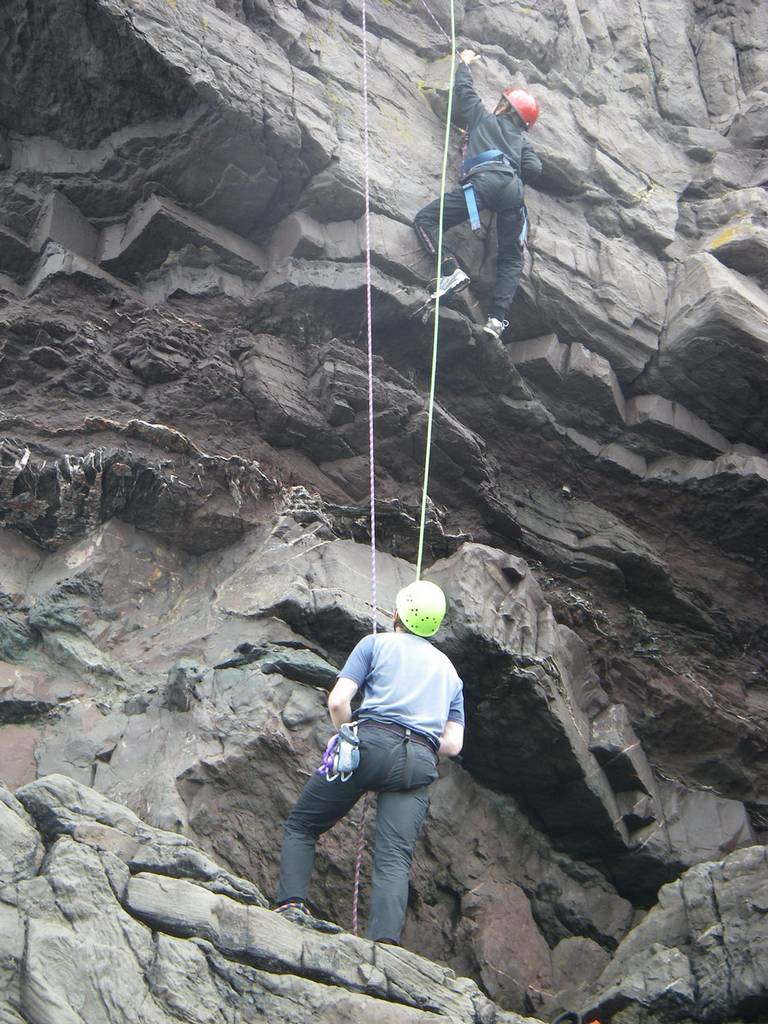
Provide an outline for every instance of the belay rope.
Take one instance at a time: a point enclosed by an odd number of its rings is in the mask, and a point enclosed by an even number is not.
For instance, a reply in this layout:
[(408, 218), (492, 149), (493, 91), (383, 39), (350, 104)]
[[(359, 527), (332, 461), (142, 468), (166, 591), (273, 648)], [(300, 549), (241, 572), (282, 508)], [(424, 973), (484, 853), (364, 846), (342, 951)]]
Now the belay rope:
[[(375, 439), (374, 435), (372, 287), (370, 210), (370, 136), (368, 112), (368, 74), (367, 11), (366, 0), (362, 0), (361, 11), (362, 53), (363, 127), (365, 218), (365, 243), (368, 387), (370, 507), (372, 633), (377, 632), (376, 524), (375, 509)], [(437, 367), (440, 294), (435, 299), (434, 323), (425, 451), (423, 485), (416, 571), (416, 580), (420, 579), (423, 555)], [(450, 0), (451, 42), (451, 64), (441, 178), (436, 276), (439, 280), (442, 261), (444, 201), (447, 176), (448, 156), (453, 99), (453, 75), (456, 44), (454, 0)], [(365, 846), (365, 822), (371, 794), (366, 791), (358, 827), (352, 902), (352, 933), (357, 937), (361, 869)], [(445, 37), (449, 38), (425, 2), (421, 0), (425, 9)]]
[[(362, 0), (361, 25), (362, 39), (364, 184), (365, 202), (365, 246), (368, 392), (369, 448), (370, 530), (371, 554), (371, 589), (372, 633), (377, 632), (376, 524), (375, 499), (375, 437), (374, 432), (373, 359), (372, 291), (370, 207), (370, 138), (368, 110), (368, 64), (366, 0)], [(354, 872), (352, 909), (352, 934), (358, 936), (359, 897), (360, 881), (365, 842), (364, 837), (366, 816), (370, 800), (370, 792), (365, 792), (358, 830), (357, 847)]]
[(370, 791), (365, 793), (357, 834), (357, 841), (354, 874), (352, 910), (352, 935), (358, 936), (359, 893), (362, 864), (365, 848), (365, 822), (370, 799)]
[[(429, 398), (428, 403), (423, 482), (419, 535), (417, 552), (416, 579), (420, 580), (423, 557), (428, 490), (437, 365), (439, 330), (440, 294), (437, 287), (435, 301)], [(454, 0), (450, 0), (451, 52), (451, 60), (441, 176), (436, 263), (436, 276), (439, 283), (442, 262), (444, 202), (446, 187), (454, 88), (454, 64), (456, 49), (455, 15)]]

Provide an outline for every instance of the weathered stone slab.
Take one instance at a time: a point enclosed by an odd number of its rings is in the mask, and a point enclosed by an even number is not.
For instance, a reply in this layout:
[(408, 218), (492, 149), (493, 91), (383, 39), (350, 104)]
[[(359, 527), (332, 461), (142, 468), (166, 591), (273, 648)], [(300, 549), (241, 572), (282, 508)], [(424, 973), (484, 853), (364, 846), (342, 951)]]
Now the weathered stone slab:
[[(409, 283), (422, 284), (435, 276), (435, 264), (433, 259), (425, 255), (418, 244), (412, 226), (380, 213), (371, 212), (370, 229), (371, 256), (372, 262), (384, 272), (399, 278)], [(365, 250), (365, 222), (363, 218), (358, 224), (361, 252)]]
[(132, 279), (139, 273), (160, 267), (165, 261), (189, 247), (195, 254), (194, 259), (203, 264), (212, 262), (246, 280), (260, 280), (266, 272), (266, 257), (260, 248), (227, 228), (211, 224), (198, 215), (183, 209), (168, 199), (156, 195), (136, 207), (125, 224), (105, 228), (100, 241), (98, 262), (114, 274)]
[(278, 260), (290, 257), (301, 259), (329, 259), (350, 260), (360, 258), (360, 248), (357, 225), (352, 221), (320, 223), (303, 211), (295, 211), (280, 224), (272, 238), (269, 249), (271, 259)]
[[(588, 723), (558, 665), (559, 647), (564, 641), (538, 588), (516, 559), (507, 567), (499, 554), (480, 545), (466, 545), (455, 555), (434, 565), (429, 576), (450, 592), (456, 613), (441, 644), (461, 667), (466, 682), (466, 697), (475, 725), (464, 752), (466, 763), (477, 777), (496, 787), (511, 786), (518, 799), (535, 804), (540, 819), (574, 855), (599, 832), (618, 845), (625, 839), (609, 782), (587, 747)], [(483, 648), (497, 653), (475, 665), (467, 659), (466, 651)], [(558, 752), (543, 765), (541, 759), (542, 744)], [(576, 823), (578, 818), (591, 821), (589, 832), (583, 833)], [(570, 764), (566, 778), (555, 765)], [(514, 701), (506, 696), (514, 690)]]
[(708, 125), (708, 111), (699, 80), (699, 68), (690, 41), (693, 30), (693, 17), (689, 12), (668, 5), (662, 0), (643, 0), (641, 5), (643, 24), (650, 56), (655, 70), (655, 94), (661, 113), (671, 121), (697, 125)]
[(5, 274), (0, 273), (0, 292), (18, 297), (22, 297), (24, 294), (24, 290), (23, 286), (16, 283), (12, 278)]
[(561, 940), (552, 951), (554, 987), (558, 994), (558, 1003), (557, 1010), (581, 1005), (589, 987), (599, 976), (605, 968), (610, 959), (610, 954), (596, 942), (588, 938), (574, 936)]
[[(271, 262), (291, 257), (298, 259), (325, 259), (337, 261), (359, 261), (364, 260), (367, 240), (365, 219), (324, 222), (317, 221), (305, 211), (294, 211), (276, 229), (268, 248)], [(414, 284), (420, 283), (434, 274), (434, 262), (421, 254), (412, 227), (382, 214), (371, 213), (370, 222), (371, 262), (385, 272)]]
[(718, 232), (705, 243), (706, 249), (714, 255), (724, 264), (744, 274), (764, 279), (768, 262), (768, 228), (746, 222), (742, 222), (727, 227)]
[(667, 295), (666, 275), (655, 260), (625, 239), (607, 236), (590, 225), (582, 213), (551, 197), (538, 195), (529, 200), (531, 219), (531, 246), (536, 254), (531, 271), (531, 282), (539, 302), (548, 309), (551, 319), (558, 323), (560, 333), (583, 343), (609, 360), (618, 378), (623, 381), (636, 377), (657, 349)]
[(728, 133), (729, 138), (738, 145), (753, 149), (760, 149), (765, 147), (768, 142), (768, 90), (763, 79), (747, 98), (742, 108), (734, 119)]
[(768, 263), (768, 199), (763, 189), (746, 188), (732, 191), (722, 197), (693, 204), (692, 211), (698, 231), (703, 235), (703, 248), (718, 258), (722, 263), (743, 274), (763, 279)]
[(722, 474), (733, 473), (744, 476), (754, 475), (768, 481), (768, 459), (755, 455), (748, 455), (733, 451), (724, 454), (713, 461), (714, 474)]
[(524, 377), (545, 391), (562, 387), (568, 360), (568, 346), (560, 343), (556, 335), (547, 335), (540, 337), (507, 345), (506, 350), (510, 359)]
[(628, 400), (626, 408), (627, 429), (622, 438), (633, 438), (633, 447), (643, 449), (646, 442), (644, 453), (650, 455), (662, 448), (692, 457), (710, 457), (727, 451), (730, 447), (729, 442), (700, 418), (678, 403), (657, 395), (640, 395)]
[(43, 845), (31, 819), (22, 806), (7, 789), (0, 785), (0, 834), (2, 838), (0, 845), (0, 887), (35, 875), (43, 857)]
[(67, 678), (63, 674), (52, 677), (47, 673), (20, 665), (9, 664), (0, 660), (0, 724), (23, 722), (41, 716), (61, 702), (86, 693), (87, 687), (81, 680)]
[(573, 396), (573, 400), (597, 411), (607, 422), (623, 424), (625, 417), (625, 400), (617, 378), (608, 360), (579, 343), (574, 343), (569, 346), (566, 373), (566, 381), (569, 397)]
[(2, 761), (0, 761), (0, 783), (12, 790), (32, 781), (37, 774), (36, 750), (41, 738), (41, 730), (38, 726), (21, 724), (5, 724), (0, 729), (0, 746), (3, 752)]
[(657, 904), (623, 942), (583, 1003), (598, 1017), (623, 1009), (622, 1019), (634, 1020), (633, 1013), (651, 1014), (662, 1020), (688, 1019), (729, 1020), (763, 1012), (766, 1005), (768, 934), (764, 894), (768, 889), (765, 846), (755, 846), (729, 854), (724, 860), (700, 864), (686, 872), (681, 879), (661, 889)]
[[(724, 855), (735, 848), (753, 845), (755, 837), (745, 806), (741, 801), (728, 799), (708, 790), (691, 790), (679, 783), (659, 778), (658, 785), (668, 839), (673, 854), (686, 867)], [(648, 846), (653, 845), (654, 839), (649, 839)]]
[(47, 282), (59, 276), (71, 277), (83, 276), (98, 288), (124, 295), (142, 303), (142, 295), (125, 283), (90, 261), (74, 253), (61, 249), (57, 243), (48, 243), (26, 283), (25, 294), (30, 297)]
[(305, 398), (309, 371), (304, 354), (286, 339), (260, 334), (258, 351), (243, 360), (243, 392), (253, 402), (256, 420), (267, 439), (277, 447), (303, 447), (319, 458), (343, 457), (352, 453), (351, 449), (339, 434)]
[(599, 448), (598, 456), (599, 460), (613, 465), (634, 476), (641, 477), (645, 475), (647, 468), (646, 460), (643, 455), (617, 442), (609, 444)]
[[(153, 960), (153, 943), (150, 931), (134, 919), (117, 903), (113, 886), (123, 885), (126, 878), (113, 868), (108, 874), (96, 853), (64, 837), (49, 851), (41, 877), (18, 884), (13, 898), (26, 930), (26, 944), (13, 966), (14, 977), (20, 981), (18, 1008), (26, 1020), (74, 1022), (81, 1016), (99, 1024), (115, 1019), (115, 1007), (138, 1007), (145, 1001), (146, 975)], [(135, 1019), (150, 1024), (165, 1024), (167, 1018), (158, 1006), (152, 1006)], [(122, 1011), (116, 1019), (127, 1020)]]
[(184, 879), (174, 879), (139, 873), (130, 879), (125, 895), (126, 905), (132, 913), (155, 928), (178, 936), (203, 938), (227, 956), (276, 973), (300, 973), (325, 983), (384, 998), (397, 992), (399, 1000), (416, 1008), (449, 1015), (458, 1020), (473, 1020), (472, 986), (464, 980), (454, 981), (453, 972), (405, 951), (390, 952), (368, 941), (348, 935), (330, 936), (304, 928), (259, 907), (245, 907), (223, 895), (215, 895)]
[(684, 483), (688, 481), (705, 480), (718, 475), (731, 475), (735, 477), (744, 477), (755, 476), (768, 481), (768, 460), (759, 456), (746, 455), (731, 451), (714, 460), (688, 459), (670, 456), (653, 461), (648, 468), (648, 476), (667, 482)]
[(34, 249), (41, 250), (50, 241), (92, 262), (98, 262), (99, 233), (74, 204), (70, 202), (64, 194), (55, 190), (47, 196), (32, 238)]
[[(554, 982), (550, 949), (535, 924), (528, 899), (518, 885), (508, 882), (478, 884), (462, 899), (462, 914), (467, 920), (466, 929), (478, 933), (472, 947), (481, 965), (481, 976), (485, 990), (493, 1000), (507, 1006), (522, 1009), (528, 1005), (542, 1005), (541, 993), (550, 991)], [(510, 964), (508, 938), (511, 929), (518, 938), (519, 953)]]
[(9, 227), (0, 223), (0, 271), (9, 278), (9, 282), (15, 283), (21, 283), (33, 266), (37, 258), (35, 248)]
[(643, 790), (622, 790), (616, 794), (616, 801), (623, 820), (631, 834), (644, 826), (653, 823), (660, 815), (659, 802)]
[(763, 449), (768, 448), (768, 417), (764, 397), (768, 383), (768, 300), (764, 292), (742, 275), (728, 269), (710, 254), (702, 254), (689, 259), (680, 270), (671, 291), (667, 325), (658, 359), (641, 380), (642, 386), (683, 404), (733, 441), (745, 441)]
[(632, 727), (625, 706), (612, 704), (591, 721), (590, 734), (590, 749), (602, 766), (616, 792), (640, 790), (654, 796), (656, 789), (655, 779), (640, 742)]
[[(0, 906), (0, 1016), (10, 1024), (25, 1020), (71, 1022), (88, 1019), (89, 1024), (168, 1024), (183, 1017), (194, 1024), (227, 1024), (233, 1020), (265, 1018), (303, 1024), (309, 1013), (320, 1022), (366, 1020), (383, 1024), (423, 1024), (448, 1018), (469, 1024), (481, 1019), (507, 1024), (524, 1024), (524, 1019), (495, 1007), (468, 979), (456, 979), (452, 972), (404, 950), (389, 950), (349, 935), (321, 936), (230, 896), (220, 896), (187, 879), (160, 878), (142, 871), (133, 877), (115, 854), (95, 843), (61, 836), (52, 843), (38, 877), (24, 874), (6, 881)], [(0, 864), (13, 845), (5, 828), (0, 841)], [(9, 806), (25, 816), (11, 796), (0, 798), (0, 817)], [(31, 869), (37, 868), (41, 851), (38, 834), (30, 829), (38, 848)], [(103, 835), (116, 830), (95, 823), (90, 827)], [(136, 917), (152, 920), (152, 931)]]
[(227, 893), (247, 905), (266, 906), (266, 900), (256, 886), (225, 871), (184, 836), (147, 825), (127, 808), (103, 796), (96, 791), (67, 777), (55, 774), (46, 776), (19, 789), (17, 795), (49, 843), (59, 836), (70, 836), (77, 841), (98, 851), (115, 855), (135, 873), (141, 871), (176, 877), (188, 877), (213, 892)]

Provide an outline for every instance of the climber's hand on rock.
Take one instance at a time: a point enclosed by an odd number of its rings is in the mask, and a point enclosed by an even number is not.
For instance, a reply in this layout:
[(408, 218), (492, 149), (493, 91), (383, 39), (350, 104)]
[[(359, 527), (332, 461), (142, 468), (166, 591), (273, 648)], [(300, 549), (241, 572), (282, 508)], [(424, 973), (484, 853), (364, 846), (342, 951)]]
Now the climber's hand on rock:
[(465, 49), (459, 52), (459, 59), (465, 64), (469, 65), (479, 60), (481, 55), (470, 49)]

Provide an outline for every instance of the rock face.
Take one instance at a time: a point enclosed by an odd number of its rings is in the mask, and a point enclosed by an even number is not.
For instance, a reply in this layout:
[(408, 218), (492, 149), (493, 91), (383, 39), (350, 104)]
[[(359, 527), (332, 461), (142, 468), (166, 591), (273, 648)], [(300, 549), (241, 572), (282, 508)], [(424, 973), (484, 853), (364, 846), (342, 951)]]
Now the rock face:
[[(249, 882), (224, 873), (184, 837), (144, 826), (131, 812), (66, 777), (53, 775), (18, 790), (48, 847), (44, 864), (31, 860), (10, 876), (4, 870), (0, 887), (2, 986), (0, 1009), (4, 1020), (127, 1022), (150, 1024), (179, 1020), (218, 1022), (260, 1019), (300, 1022), (310, 1013), (317, 1020), (401, 1022), (405, 1024), (442, 1020), (522, 1024), (522, 1018), (495, 1007), (472, 983), (406, 950), (392, 950), (350, 935), (328, 935), (291, 923), (264, 908), (264, 896)], [(0, 806), (10, 807), (38, 850), (42, 840), (22, 809), (4, 789)], [(3, 829), (0, 865), (15, 855), (18, 848), (13, 829)]]
[[(223, 870), (185, 837), (145, 825), (131, 811), (65, 776), (50, 775), (18, 789), (17, 798), (0, 789), (0, 807), (6, 808), (0, 851), (0, 892), (3, 1019), (164, 1022), (173, 1020), (216, 1021), (270, 1019), (303, 1022), (309, 1010), (319, 1020), (410, 1022), (447, 1020), (499, 1024), (522, 1024), (523, 1018), (498, 1008), (472, 982), (413, 953), (286, 921), (265, 908), (265, 897), (254, 885)], [(765, 920), (766, 848), (755, 846), (717, 862), (700, 864), (660, 891), (659, 903), (619, 946), (612, 961), (591, 985), (590, 1013), (619, 1022), (681, 1020), (723, 1021), (738, 1013), (757, 1020), (765, 1008)], [(547, 945), (537, 946), (522, 890), (509, 884), (476, 886), (467, 902), (467, 919), (476, 923), (495, 915), (501, 927), (484, 929), (482, 982), (503, 994), (513, 976), (503, 977), (495, 959), (511, 922), (526, 954), (518, 959), (527, 974), (537, 963), (541, 984), (552, 983)], [(558, 959), (560, 975), (595, 958), (571, 941)], [(590, 980), (583, 972), (574, 991), (583, 993)]]
[[(37, 761), (25, 778), (64, 768), (78, 786), (90, 785), (135, 809), (148, 825), (88, 790), (87, 798), (67, 780), (31, 782), (20, 791), (43, 833), (74, 835), (73, 803), (122, 835), (116, 838), (132, 870), (184, 875), (216, 893), (247, 893), (231, 874), (246, 876), (266, 893), (274, 891), (282, 821), (305, 776), (314, 769), (329, 732), (322, 700), (350, 646), (370, 629), (369, 548), (343, 535), (346, 516), (332, 513), (300, 491), (282, 496), (282, 513), (251, 530), (241, 543), (201, 557), (182, 553), (115, 519), (47, 557), (19, 540), (6, 550), (6, 563), (30, 604), (8, 621), (34, 624), (14, 632), (6, 705), (24, 708), (24, 733)], [(429, 825), (417, 852), (406, 943), (480, 979), (488, 993), (506, 1007), (546, 1012), (573, 983), (556, 966), (574, 940), (580, 940), (579, 981), (595, 976), (632, 923), (632, 903), (653, 903), (657, 887), (687, 866), (755, 841), (744, 803), (670, 781), (654, 770), (623, 706), (612, 702), (596, 676), (585, 643), (559, 622), (525, 561), (497, 549), (461, 541), (454, 552), (432, 564), (428, 574), (452, 595), (450, 623), (439, 640), (465, 678), (469, 730), (462, 768), (446, 763), (434, 788)], [(326, 915), (346, 923), (355, 845), (354, 819), (337, 827), (322, 843), (312, 898)], [(381, 552), (377, 559), (379, 618), (413, 570), (407, 561)], [(519, 952), (509, 953), (510, 922), (527, 937)], [(228, 870), (203, 857), (178, 832), (193, 837)], [(36, 680), (58, 679), (57, 690), (34, 689)], [(22, 740), (10, 733), (9, 750)]]
[(757, 846), (733, 853), (721, 862), (701, 864), (685, 873), (679, 881), (661, 889), (658, 904), (620, 946), (612, 962), (595, 983), (600, 994), (595, 1011), (623, 1024), (648, 1019), (689, 1019), (705, 1021), (722, 1021), (737, 1018), (760, 1020), (766, 1012), (768, 926), (765, 915), (766, 872), (766, 848)]
[[(531, 226), (525, 272), (501, 347), (477, 328), (492, 287), (496, 231), (453, 233), (473, 283), (442, 310), (424, 561), (428, 576), (445, 586), (452, 611), (439, 640), (464, 675), (469, 723), (462, 765), (444, 763), (415, 863), (406, 944), (474, 979), (503, 1009), (411, 954), (374, 953), (354, 940), (280, 933), (262, 903), (274, 887), (281, 821), (328, 737), (323, 698), (350, 646), (391, 610), (396, 589), (413, 578), (420, 515), (431, 333), (418, 314), (435, 267), (420, 254), (410, 221), (438, 189), (451, 53), (447, 4), (367, 3), (371, 223), (365, 224), (361, 6), (244, 0), (6, 0), (0, 47), (0, 525), (0, 780), (25, 799), (3, 796), (0, 868), (10, 1020), (117, 1019), (141, 998), (148, 1019), (278, 1019), (503, 1020), (505, 1010), (544, 1015), (570, 1004), (628, 1021), (749, 1019), (763, 1014), (761, 965), (749, 971), (746, 951), (760, 949), (758, 896), (741, 929), (718, 914), (758, 879), (767, 820), (768, 238), (766, 105), (768, 8), (756, 0), (514, 5), (485, 0), (455, 7), (458, 42), (483, 52), (474, 80), (489, 104), (510, 81), (534, 91), (543, 111), (530, 137), (544, 161), (543, 179), (527, 195)], [(355, 820), (330, 833), (320, 850), (313, 897), (322, 912), (346, 925)], [(364, 259), (371, 240), (378, 608), (370, 597), (367, 332)], [(100, 993), (98, 968), (131, 945), (124, 990)], [(80, 1007), (67, 1002), (79, 927), (88, 938)], [(458, 174), (459, 138), (449, 144), (452, 179)], [(46, 969), (60, 943), (62, 975)]]

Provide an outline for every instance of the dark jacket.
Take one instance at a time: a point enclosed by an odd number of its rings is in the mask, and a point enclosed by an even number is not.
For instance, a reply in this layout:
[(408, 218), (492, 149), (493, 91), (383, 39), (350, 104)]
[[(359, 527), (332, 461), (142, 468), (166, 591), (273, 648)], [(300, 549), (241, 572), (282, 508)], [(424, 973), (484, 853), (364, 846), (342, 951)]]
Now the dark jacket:
[[(475, 90), (471, 71), (465, 63), (459, 63), (455, 74), (454, 94), (458, 123), (468, 129), (469, 135), (467, 157), (475, 156), (484, 151), (495, 149), (501, 150), (512, 162), (513, 168), (507, 168), (509, 174), (514, 169), (524, 183), (534, 182), (539, 176), (542, 169), (541, 162), (533, 147), (524, 135), (524, 130), (514, 117), (495, 115), (487, 110)], [(499, 171), (504, 169), (504, 165), (494, 164), (485, 169)], [(483, 164), (470, 171), (470, 177), (483, 171)]]

